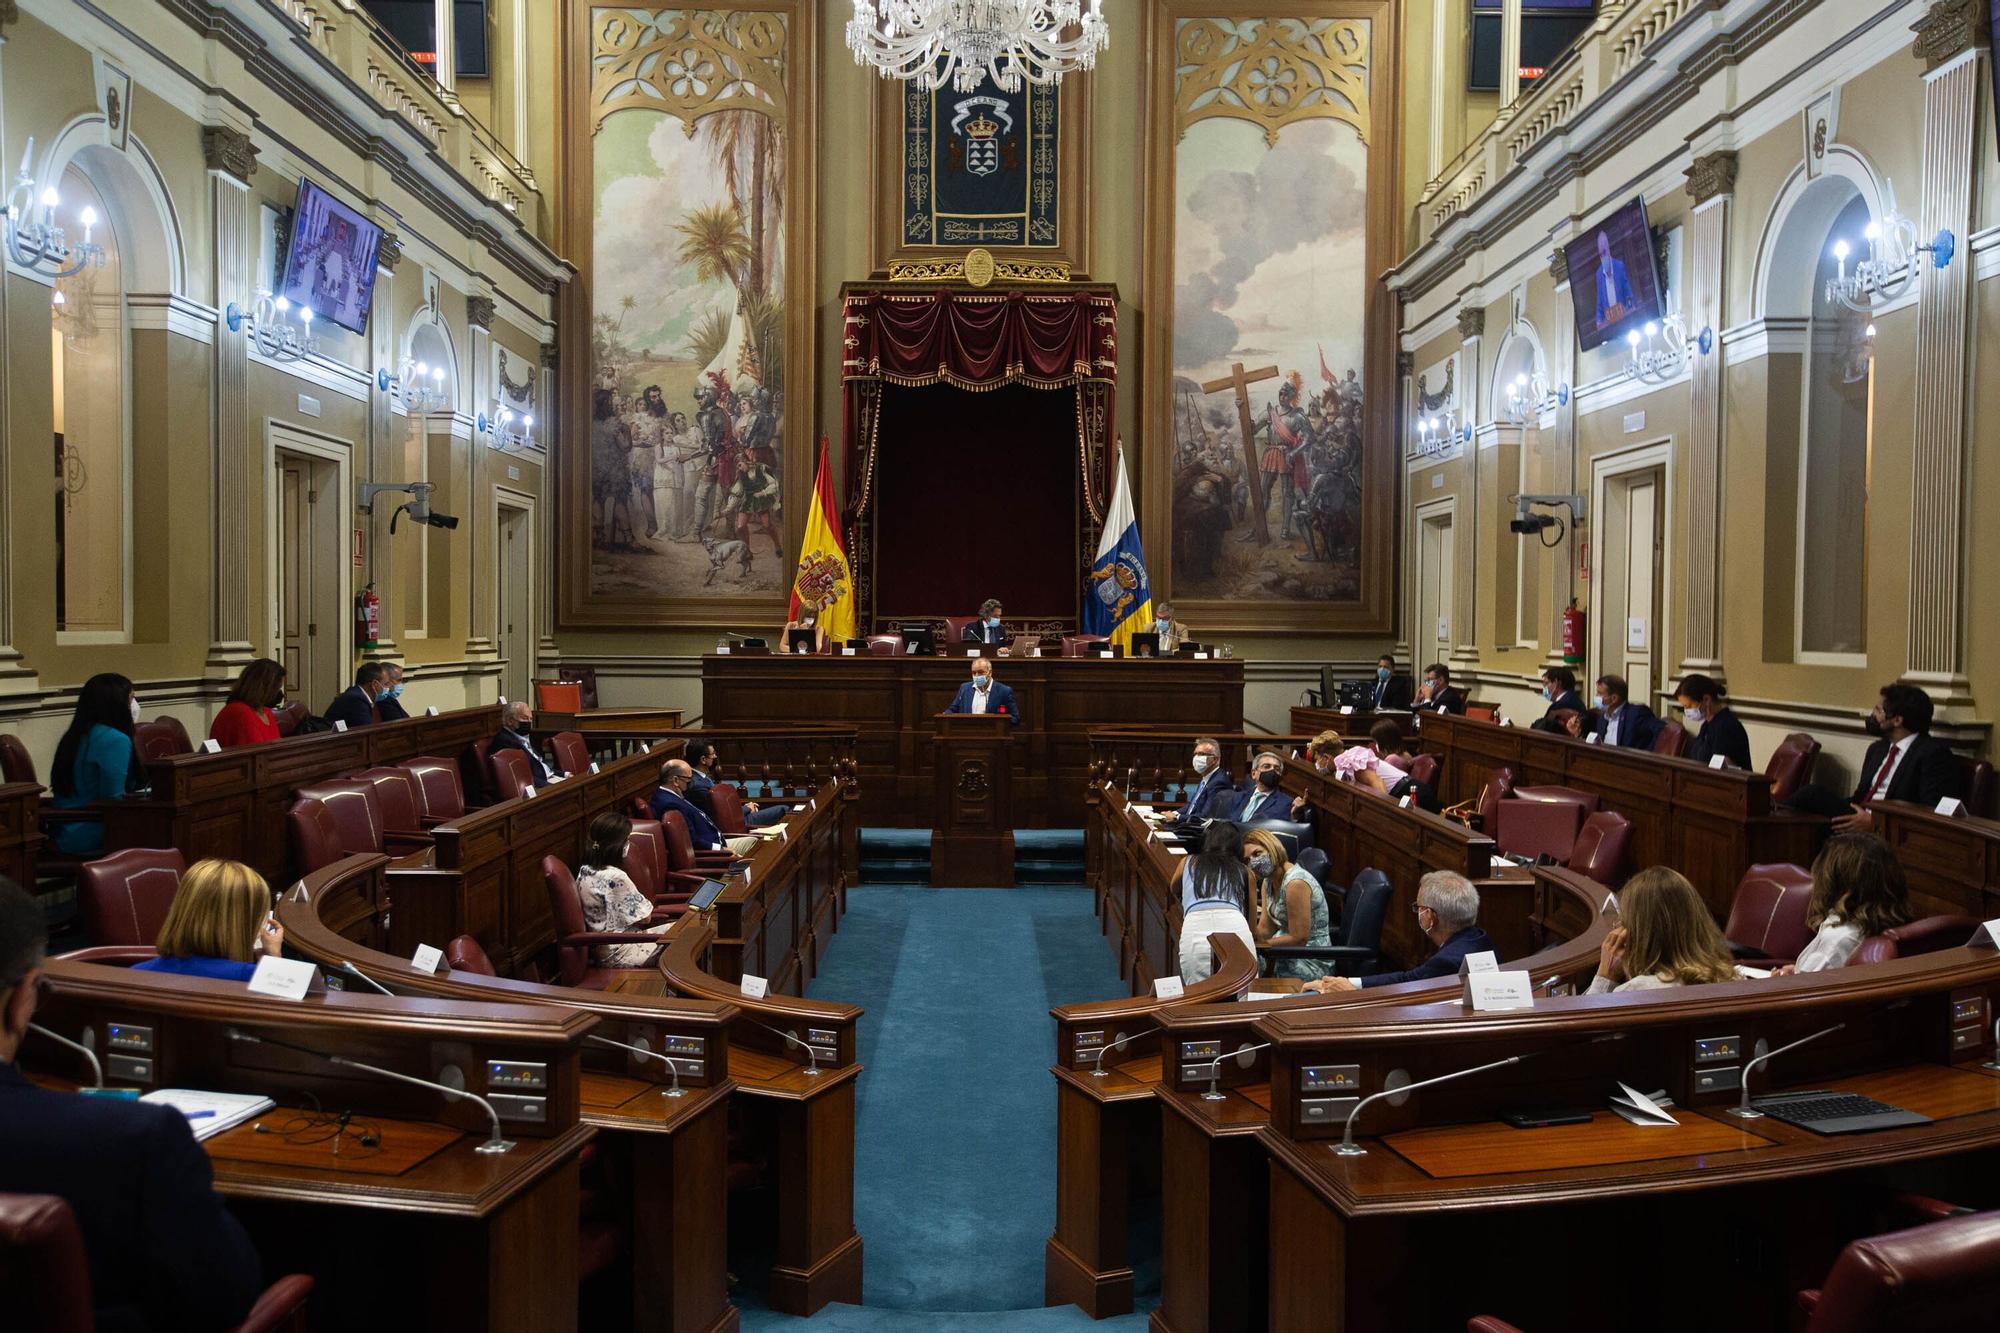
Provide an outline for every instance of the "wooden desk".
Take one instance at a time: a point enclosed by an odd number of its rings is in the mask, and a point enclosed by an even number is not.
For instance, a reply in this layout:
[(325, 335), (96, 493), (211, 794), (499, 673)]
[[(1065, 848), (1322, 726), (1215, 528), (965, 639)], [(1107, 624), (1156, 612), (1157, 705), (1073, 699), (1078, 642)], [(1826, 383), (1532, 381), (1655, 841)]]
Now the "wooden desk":
[(32, 893), (35, 886), (35, 861), (42, 839), (39, 824), (39, 807), (44, 788), (34, 783), (0, 784), (0, 873)]
[[(718, 727), (767, 727), (788, 722), (849, 724), (856, 729), (865, 825), (931, 828), (934, 814), (930, 718), (945, 707), (970, 670), (967, 657), (790, 656), (729, 654), (703, 658), (703, 720)], [(1237, 732), (1243, 727), (1243, 664), (1241, 660), (992, 658), (996, 677), (1014, 689), (1022, 716), (1014, 748), (1015, 814), (1019, 827), (1075, 827), (1083, 823), (1082, 788), (1089, 760), (1087, 731), (1105, 725), (1163, 725), (1191, 731)]]
[(1327, 730), (1350, 740), (1366, 739), (1373, 724), (1380, 717), (1393, 717), (1408, 730), (1411, 719), (1411, 710), (1392, 711), (1378, 714), (1373, 709), (1357, 709), (1351, 713), (1343, 713), (1337, 708), (1295, 706), (1290, 709), (1289, 731), (1310, 737)]
[(935, 887), (1013, 887), (1014, 881), (1013, 752), (1015, 724), (1006, 716), (943, 713), (934, 718), (934, 791), (930, 857), (930, 883)]
[(1688, 876), (1719, 920), (1727, 915), (1743, 872), (1752, 864), (1778, 862), (1810, 863), (1826, 831), (1826, 820), (1772, 809), (1768, 777), (1736, 769), (1712, 769), (1701, 763), (1634, 750), (1590, 744), (1564, 736), (1448, 715), (1425, 713), (1419, 733), (1424, 751), (1439, 757), (1439, 796), (1448, 804), (1477, 799), (1494, 767), (1511, 768), (1515, 785), (1566, 785), (1599, 794), (1603, 808), (1624, 815), (1632, 824), (1630, 865), (1670, 865)]
[(1919, 916), (1947, 913), (1965, 913), (1983, 921), (2000, 915), (2000, 822), (1968, 817), (1945, 817), (1923, 807), (1903, 802), (1876, 802), (1877, 832), (1895, 849), (1905, 871), (1913, 904)]
[(649, 708), (599, 708), (568, 712), (537, 710), (534, 730), (551, 732), (574, 731), (589, 737), (594, 733), (647, 736), (666, 736), (680, 730), (682, 709)]

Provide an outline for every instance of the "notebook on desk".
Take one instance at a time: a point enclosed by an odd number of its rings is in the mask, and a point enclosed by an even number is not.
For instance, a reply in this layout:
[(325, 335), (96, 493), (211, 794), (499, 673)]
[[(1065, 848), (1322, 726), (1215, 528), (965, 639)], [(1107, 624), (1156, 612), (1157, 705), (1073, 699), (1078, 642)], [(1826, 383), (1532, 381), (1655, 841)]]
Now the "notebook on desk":
[(238, 1094), (185, 1089), (161, 1089), (147, 1094), (139, 1100), (152, 1104), (168, 1106), (183, 1113), (197, 1141), (204, 1140), (233, 1128), (275, 1105), (271, 1098), (253, 1094)]
[(1824, 1135), (1864, 1132), (1881, 1129), (1932, 1123), (1931, 1117), (1890, 1105), (1859, 1094), (1821, 1089), (1787, 1093), (1754, 1099), (1752, 1106), (1765, 1115)]

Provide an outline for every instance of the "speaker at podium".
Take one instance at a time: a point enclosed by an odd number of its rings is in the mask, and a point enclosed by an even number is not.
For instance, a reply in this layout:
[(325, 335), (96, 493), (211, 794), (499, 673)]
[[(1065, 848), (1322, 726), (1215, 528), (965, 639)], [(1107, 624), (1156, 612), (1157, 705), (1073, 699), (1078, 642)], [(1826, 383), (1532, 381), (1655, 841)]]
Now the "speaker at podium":
[(1011, 774), (1014, 721), (1006, 714), (939, 713), (934, 716), (935, 815), (931, 844), (931, 884), (935, 887), (1013, 887), (1015, 850)]

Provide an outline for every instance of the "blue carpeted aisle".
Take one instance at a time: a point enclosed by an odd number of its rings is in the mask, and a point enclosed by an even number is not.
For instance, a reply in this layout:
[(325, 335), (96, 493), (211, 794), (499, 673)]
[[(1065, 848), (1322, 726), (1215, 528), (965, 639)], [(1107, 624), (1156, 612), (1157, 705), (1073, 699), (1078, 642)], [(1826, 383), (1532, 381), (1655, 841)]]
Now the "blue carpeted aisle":
[[(1031, 884), (1009, 890), (935, 890), (914, 884), (865, 883), (850, 890), (848, 913), (809, 993), (862, 1005), (854, 1213), (864, 1241), (864, 1308), (832, 1305), (809, 1321), (771, 1314), (742, 1300), (744, 1329), (876, 1330), (936, 1333), (1140, 1328), (1145, 1315), (1094, 1323), (1073, 1307), (1043, 1309), (1043, 1248), (1054, 1219), (1054, 1088), (1049, 1072), (1052, 1004), (1120, 997), (1126, 992), (1095, 921), (1089, 894), (1072, 876), (1069, 885)], [(913, 839), (869, 831), (864, 840), (865, 875), (924, 864), (928, 849)], [(1020, 860), (1051, 868), (1081, 856), (1079, 835), (1022, 834)]]

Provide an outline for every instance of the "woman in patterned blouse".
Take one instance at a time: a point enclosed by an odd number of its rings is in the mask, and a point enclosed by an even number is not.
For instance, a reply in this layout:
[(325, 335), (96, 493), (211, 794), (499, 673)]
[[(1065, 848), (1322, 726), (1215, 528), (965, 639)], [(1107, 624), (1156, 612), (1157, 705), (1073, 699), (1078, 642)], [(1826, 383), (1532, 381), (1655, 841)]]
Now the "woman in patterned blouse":
[[(581, 868), (576, 883), (588, 932), (622, 932), (640, 930), (663, 935), (671, 923), (652, 923), (654, 905), (623, 869), (633, 822), (624, 815), (608, 810), (594, 817), (587, 831), (586, 863)], [(638, 942), (593, 944), (592, 957), (595, 965), (609, 967), (645, 966), (656, 950), (656, 945)]]

